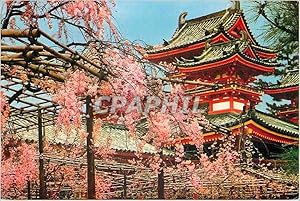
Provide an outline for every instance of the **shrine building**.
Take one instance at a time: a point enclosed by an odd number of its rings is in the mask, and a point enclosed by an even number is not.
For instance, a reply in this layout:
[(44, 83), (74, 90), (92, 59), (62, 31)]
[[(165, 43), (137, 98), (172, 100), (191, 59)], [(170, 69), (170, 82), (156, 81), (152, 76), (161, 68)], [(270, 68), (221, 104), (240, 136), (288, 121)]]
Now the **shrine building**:
[[(253, 83), (258, 75), (272, 75), (278, 65), (276, 60), (278, 55), (276, 51), (259, 44), (251, 32), (247, 23), (243, 12), (240, 8), (240, 3), (235, 0), (233, 6), (224, 10), (193, 19), (186, 19), (187, 12), (180, 14), (178, 21), (178, 26), (171, 39), (156, 47), (150, 47), (147, 51), (147, 59), (158, 64), (161, 62), (173, 63), (176, 67), (176, 72), (169, 75), (169, 78), (181, 80), (198, 81), (215, 84), (219, 86), (208, 89), (202, 86), (189, 84), (183, 84), (186, 94), (192, 96), (200, 96), (200, 104), (206, 111), (206, 117), (214, 127), (219, 129), (205, 131), (204, 136), (205, 143), (209, 143), (222, 139), (225, 133), (221, 129), (229, 130), (230, 134), (238, 136), (242, 134), (251, 135), (254, 142), (266, 152), (270, 156), (272, 152), (278, 152), (284, 145), (298, 145), (299, 136), (298, 127), (298, 81), (293, 78), (294, 74), (299, 72), (289, 72), (282, 80), (280, 85), (275, 85), (269, 88), (264, 91), (255, 86)], [(278, 118), (262, 111), (255, 109), (256, 105), (261, 102), (263, 93), (269, 94), (273, 96), (278, 96), (292, 100), (292, 105), (289, 109), (279, 112)], [(180, 136), (177, 140), (183, 144), (188, 144), (190, 140), (189, 137)]]

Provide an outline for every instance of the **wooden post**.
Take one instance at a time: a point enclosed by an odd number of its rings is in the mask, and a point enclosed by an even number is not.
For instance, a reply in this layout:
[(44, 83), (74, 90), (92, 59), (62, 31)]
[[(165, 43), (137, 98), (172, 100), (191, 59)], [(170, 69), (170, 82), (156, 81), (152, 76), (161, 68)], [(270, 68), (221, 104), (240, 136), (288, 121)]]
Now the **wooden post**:
[(127, 199), (127, 177), (125, 169), (123, 173), (124, 178), (123, 189), (123, 199)]
[(28, 178), (27, 185), (27, 199), (30, 200), (31, 198), (31, 184), (29, 179)]
[(39, 192), (40, 199), (46, 199), (47, 197), (46, 189), (45, 178), (45, 174), (43, 157), (43, 138), (42, 121), (42, 116), (41, 109), (39, 109), (38, 112), (38, 132), (39, 150), (39, 185), (40, 183)]
[(95, 185), (95, 171), (94, 158), (92, 137), (93, 129), (93, 109), (91, 105), (92, 104), (90, 95), (88, 95), (86, 99), (86, 122), (88, 135), (87, 138), (87, 176), (88, 190), (88, 199), (94, 199), (96, 198)]
[[(159, 174), (158, 175), (158, 199), (164, 199), (164, 176), (163, 165), (163, 161), (161, 164), (161, 168), (162, 168)], [(161, 160), (163, 155), (162, 152), (162, 150), (160, 153)]]

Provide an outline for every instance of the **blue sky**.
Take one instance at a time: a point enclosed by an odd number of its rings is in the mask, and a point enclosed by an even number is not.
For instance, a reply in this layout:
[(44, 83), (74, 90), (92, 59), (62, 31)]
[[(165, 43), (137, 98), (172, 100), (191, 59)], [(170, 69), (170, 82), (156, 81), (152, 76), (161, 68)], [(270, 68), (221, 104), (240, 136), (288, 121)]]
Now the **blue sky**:
[[(189, 12), (186, 19), (190, 19), (209, 14), (230, 7), (232, 4), (230, 0), (116, 0), (116, 6), (113, 12), (116, 24), (124, 38), (131, 40), (141, 40), (151, 45), (162, 43), (163, 39), (169, 40), (177, 27), (179, 14), (185, 11)], [(252, 32), (257, 36), (262, 32), (259, 30), (262, 22), (255, 24), (254, 23), (250, 24)], [(241, 6), (244, 11), (248, 10), (248, 1), (242, 1)], [(245, 12), (249, 22), (251, 16), (246, 12)], [(260, 39), (259, 41), (263, 43)]]
[(209, 1), (189, 0), (118, 0), (114, 15), (120, 31), (123, 35), (123, 37), (133, 40), (142, 40), (151, 45), (162, 43), (163, 39), (170, 39), (173, 33), (177, 27), (179, 14), (184, 11), (188, 12), (187, 19), (196, 17), (218, 11), (230, 6), (230, 1), (215, 0), (208, 2)]
[[(179, 14), (185, 11), (189, 12), (186, 19), (190, 19), (209, 14), (230, 7), (232, 4), (230, 0), (116, 0), (117, 4), (113, 14), (115, 18), (116, 24), (123, 37), (132, 41), (139, 40), (144, 42), (150, 45), (161, 44), (164, 39), (169, 40), (177, 27)], [(267, 45), (259, 36), (261, 33), (261, 27), (264, 22), (260, 20), (256, 23), (248, 23), (252, 32), (256, 37), (257, 41), (264, 46)], [(245, 12), (247, 22), (251, 21), (251, 13), (247, 12), (249, 9), (249, 1), (241, 1), (241, 7)], [(268, 95), (262, 95), (263, 102), (257, 105), (257, 109), (265, 111), (266, 107), (265, 102), (272, 102), (272, 98)], [(273, 77), (267, 81), (275, 82), (277, 79)]]

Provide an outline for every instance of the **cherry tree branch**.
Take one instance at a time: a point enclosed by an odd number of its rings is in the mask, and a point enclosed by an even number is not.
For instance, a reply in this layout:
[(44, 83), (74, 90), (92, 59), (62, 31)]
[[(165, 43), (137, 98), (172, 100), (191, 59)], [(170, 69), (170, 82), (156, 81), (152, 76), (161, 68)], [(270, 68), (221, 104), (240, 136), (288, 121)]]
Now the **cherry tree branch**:
[[(16, 9), (14, 8), (19, 9), (26, 5), (29, 2), (24, 2), (24, 3), (17, 5), (11, 5), (11, 7), (7, 9), (6, 15), (4, 19), (3, 18), (2, 29), (6, 29), (8, 27), (9, 21), (11, 17), (17, 15), (21, 15), (23, 12), (19, 10), (13, 10)], [(14, 3), (13, 1), (12, 4)]]
[(43, 15), (35, 16), (37, 18), (42, 18), (46, 17), (46, 14), (50, 14), (51, 12), (55, 11), (59, 8), (71, 2), (69, 1), (65, 1), (61, 3), (56, 6), (52, 7), (50, 10), (46, 11)]

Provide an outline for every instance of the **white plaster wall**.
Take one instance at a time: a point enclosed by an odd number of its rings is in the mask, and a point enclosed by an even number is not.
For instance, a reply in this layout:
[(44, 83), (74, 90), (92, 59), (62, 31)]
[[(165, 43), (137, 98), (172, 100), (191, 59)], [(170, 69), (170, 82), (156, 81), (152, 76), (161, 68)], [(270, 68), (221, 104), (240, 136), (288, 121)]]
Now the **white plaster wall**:
[(245, 103), (242, 103), (234, 101), (233, 104), (233, 108), (239, 110), (241, 110), (242, 112), (244, 104)]
[(213, 103), (212, 110), (214, 111), (218, 111), (223, 110), (230, 109), (230, 102), (228, 101), (224, 102), (216, 103)]

